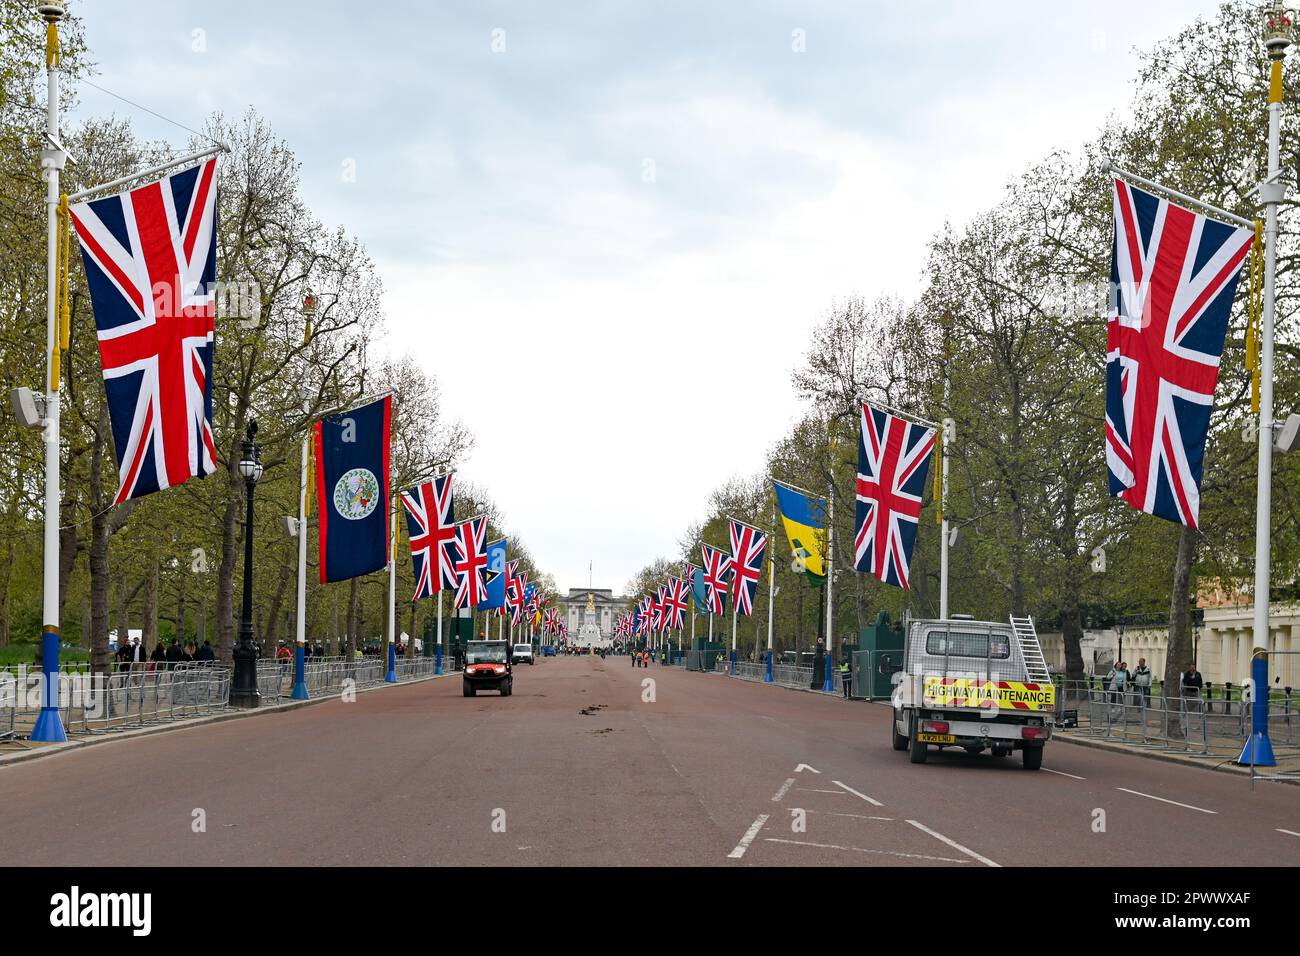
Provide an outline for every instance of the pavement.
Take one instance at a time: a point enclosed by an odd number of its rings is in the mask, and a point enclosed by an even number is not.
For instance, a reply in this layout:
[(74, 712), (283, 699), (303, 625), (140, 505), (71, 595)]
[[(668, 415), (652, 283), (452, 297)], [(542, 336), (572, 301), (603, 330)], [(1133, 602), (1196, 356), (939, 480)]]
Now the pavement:
[(632, 668), (626, 658), (553, 658), (517, 669), (514, 695), (463, 698), (458, 680), (427, 681), (245, 720), (230, 720), (66, 752), (0, 767), (0, 842), (9, 863), (52, 865), (518, 865), (903, 866), (1162, 865), (1300, 864), (1300, 794), (1292, 787), (1260, 784), (1194, 767), (1058, 742), (1049, 744), (1042, 771), (1023, 771), (1019, 759), (932, 752), (928, 763), (915, 766), (889, 746), (889, 711), (883, 707), (666, 667)]

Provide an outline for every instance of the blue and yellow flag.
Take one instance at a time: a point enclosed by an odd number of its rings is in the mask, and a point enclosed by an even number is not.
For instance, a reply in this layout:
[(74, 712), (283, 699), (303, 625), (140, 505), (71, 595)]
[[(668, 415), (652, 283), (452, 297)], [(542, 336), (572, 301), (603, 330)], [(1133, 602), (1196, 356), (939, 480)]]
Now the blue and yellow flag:
[(774, 481), (776, 501), (790, 544), (793, 556), (801, 561), (806, 572), (815, 577), (825, 577), (823, 554), (825, 535), (826, 500), (822, 498), (812, 498)]

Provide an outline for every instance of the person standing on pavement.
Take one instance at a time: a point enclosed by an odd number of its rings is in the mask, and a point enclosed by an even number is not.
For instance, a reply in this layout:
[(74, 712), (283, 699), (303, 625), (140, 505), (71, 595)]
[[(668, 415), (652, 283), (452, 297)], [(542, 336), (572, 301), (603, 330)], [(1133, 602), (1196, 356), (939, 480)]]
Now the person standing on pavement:
[(841, 662), (840, 671), (841, 681), (844, 699), (849, 699), (852, 680), (851, 668), (847, 658)]
[(1149, 708), (1150, 703), (1152, 680), (1152, 673), (1144, 658), (1140, 658), (1137, 666), (1133, 673), (1134, 683), (1141, 698), (1141, 703)]
[(1203, 681), (1201, 673), (1197, 669), (1193, 661), (1181, 676), (1182, 693), (1186, 697), (1200, 697), (1202, 693)]

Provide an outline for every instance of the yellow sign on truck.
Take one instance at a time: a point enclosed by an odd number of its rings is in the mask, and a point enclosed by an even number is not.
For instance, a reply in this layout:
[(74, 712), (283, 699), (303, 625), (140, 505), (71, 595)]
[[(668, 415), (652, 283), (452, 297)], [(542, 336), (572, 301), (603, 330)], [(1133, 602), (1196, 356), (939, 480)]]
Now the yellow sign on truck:
[(987, 680), (979, 678), (959, 678), (929, 675), (924, 678), (923, 698), (926, 705), (983, 708), (994, 706), (1000, 709), (1032, 711), (1055, 711), (1055, 685), (1048, 683), (1034, 683), (1017, 681)]

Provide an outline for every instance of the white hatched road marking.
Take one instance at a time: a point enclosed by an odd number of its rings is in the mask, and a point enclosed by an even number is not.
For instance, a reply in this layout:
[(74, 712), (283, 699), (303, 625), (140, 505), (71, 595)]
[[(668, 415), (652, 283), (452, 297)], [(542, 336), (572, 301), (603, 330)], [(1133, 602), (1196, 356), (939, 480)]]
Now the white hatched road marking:
[(1041, 770), (1048, 773), (1069, 777), (1078, 780), (1085, 780), (1086, 778), (1076, 775), (1048, 768), (1042, 767)]
[(844, 790), (852, 794), (877, 807), (884, 806), (881, 802), (856, 790), (837, 780), (831, 781)]
[(1116, 787), (1117, 790), (1150, 799), (1212, 815), (1216, 815), (1218, 811), (1215, 811), (1175, 801), (1122, 787)]
[(815, 774), (820, 774), (821, 772), (809, 765), (800, 762), (796, 767), (794, 772), (798, 773), (807, 770)]
[(732, 859), (741, 859), (763, 826), (770, 817), (766, 814), (760, 814), (741, 839), (735, 848), (727, 856)]
[(827, 844), (778, 838), (764, 838), (765, 842), (772, 842), (784, 844), (841, 850), (873, 854), (887, 855), (905, 858), (966, 864), (967, 860), (926, 855), (839, 845)]
[(1279, 832), (1293, 836), (1300, 837), (1300, 833), (1293, 831), (1281, 828), (1274, 828)]
[(780, 802), (794, 783), (794, 778), (787, 778), (772, 798), (772, 802)]
[(980, 862), (990, 867), (999, 868), (999, 864), (977, 853), (936, 831), (929, 828), (915, 820), (906, 820), (911, 825), (929, 834), (942, 842)]
[(842, 792), (843, 791), (811, 788), (796, 788), (802, 792), (809, 792), (836, 795), (843, 795)]

